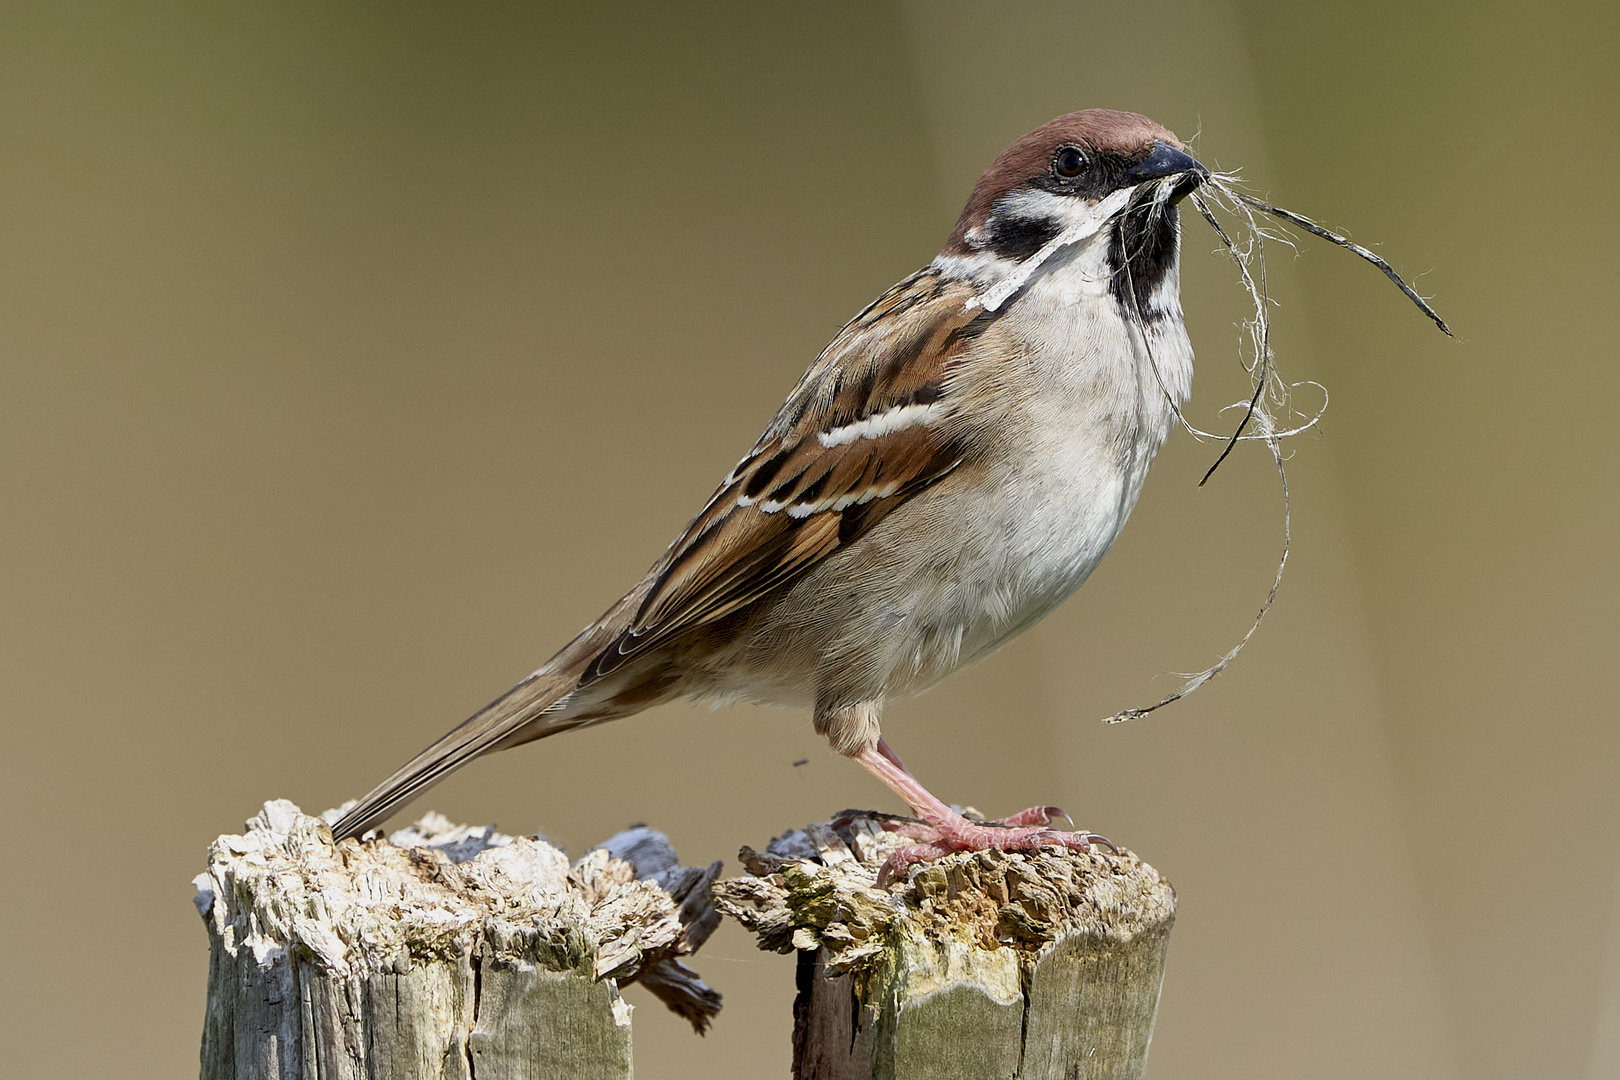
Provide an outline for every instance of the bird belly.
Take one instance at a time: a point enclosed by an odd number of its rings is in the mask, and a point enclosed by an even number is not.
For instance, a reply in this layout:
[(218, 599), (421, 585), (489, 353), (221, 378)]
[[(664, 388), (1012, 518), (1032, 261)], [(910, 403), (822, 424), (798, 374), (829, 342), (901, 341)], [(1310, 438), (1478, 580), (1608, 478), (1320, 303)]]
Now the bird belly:
[[(932, 532), (955, 538), (955, 557), (938, 559), (950, 581), (922, 592), (910, 621), (914, 623), (911, 671), (897, 671), (895, 692), (920, 691), (961, 665), (988, 654), (1050, 613), (1084, 583), (1116, 540), (1137, 500), (1149, 468), (1167, 436), (1178, 404), (1190, 385), (1192, 351), (1177, 311), (1147, 334), (1121, 317), (1096, 267), (1068, 266), (1033, 285), (1001, 328), (1014, 341), (996, 350), (1024, 368), (1015, 383), (1027, 389), (994, 416), (993, 454), (979, 467), (980, 473), (941, 491), (936, 506), (919, 507), (955, 525)], [(989, 390), (1005, 401), (1007, 380), (1001, 373)]]
[(1163, 437), (1136, 439), (1122, 461), (1117, 440), (1100, 440), (1070, 428), (1067, 438), (1048, 440), (1002, 462), (993, 484), (943, 494), (935, 513), (956, 524), (956, 550), (937, 559), (937, 572), (913, 591), (908, 664), (896, 666), (891, 693), (920, 692), (959, 667), (984, 657), (1049, 614), (1084, 584), (1116, 540), (1137, 500), (1146, 471)]
[(1099, 342), (1096, 329), (1087, 329), (1084, 357), (1101, 353), (1114, 359), (1102, 364), (1055, 363), (1024, 350), (1031, 362), (1054, 368), (1040, 374), (1049, 381), (1002, 418), (986, 454), (972, 460), (889, 515), (856, 544), (830, 557), (757, 613), (711, 670), (726, 683), (710, 693), (784, 705), (851, 703), (922, 691), (963, 665), (983, 657), (1045, 616), (1082, 585), (1115, 541), (1138, 497), (1146, 472), (1169, 429), (1172, 413), (1156, 381), (1139, 371), (1138, 352), (1126, 337)]

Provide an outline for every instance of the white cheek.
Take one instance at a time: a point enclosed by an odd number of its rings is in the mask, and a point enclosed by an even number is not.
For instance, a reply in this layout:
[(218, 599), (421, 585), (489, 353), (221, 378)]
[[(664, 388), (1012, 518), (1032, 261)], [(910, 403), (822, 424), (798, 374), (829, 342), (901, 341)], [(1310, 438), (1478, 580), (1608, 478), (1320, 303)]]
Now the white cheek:
[[(1094, 204), (1041, 192), (1037, 194), (1055, 202), (1062, 201), (1073, 204), (1059, 209), (1065, 214), (1063, 231), (1034, 254), (1020, 263), (1002, 280), (980, 295), (966, 302), (969, 309), (980, 307), (987, 311), (995, 311), (1021, 288), (1057, 253), (1098, 236), (1111, 220), (1126, 208), (1136, 188), (1132, 187), (1118, 190)], [(1092, 244), (1087, 247), (1094, 249), (1102, 245)]]
[(1038, 189), (1023, 189), (1009, 194), (996, 202), (993, 214), (1005, 218), (1055, 222), (1064, 230), (1083, 228), (1100, 217), (1106, 219), (1111, 213), (1098, 214), (1103, 203), (1114, 201), (1113, 194), (1103, 200), (1089, 200), (1082, 197), (1060, 195)]

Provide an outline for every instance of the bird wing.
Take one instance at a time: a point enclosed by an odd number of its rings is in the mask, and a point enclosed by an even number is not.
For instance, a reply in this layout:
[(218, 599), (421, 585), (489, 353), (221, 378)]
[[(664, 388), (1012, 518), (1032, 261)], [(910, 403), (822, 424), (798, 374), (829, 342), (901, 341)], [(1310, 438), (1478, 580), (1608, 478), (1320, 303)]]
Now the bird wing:
[(962, 461), (963, 450), (952, 423), (951, 367), (995, 315), (967, 308), (974, 289), (925, 269), (894, 287), (854, 319), (811, 366), (757, 444), (724, 481), (703, 510), (650, 573), (637, 609), (616, 640), (593, 659), (583, 677), (594, 680), (671, 637), (738, 612), (797, 579), (835, 551), (850, 545), (910, 497), (946, 475)]
[(967, 306), (975, 290), (927, 268), (895, 286), (849, 323), (806, 373), (754, 448), (727, 477), (707, 505), (638, 586), (530, 677), (432, 744), (348, 810), (333, 828), (335, 837), (357, 836), (472, 758), (555, 733), (575, 725), (556, 708), (571, 694), (671, 638), (736, 613), (792, 582), (835, 551), (853, 543), (907, 499), (947, 474), (963, 460), (963, 448), (952, 432), (952, 367), (996, 314)]

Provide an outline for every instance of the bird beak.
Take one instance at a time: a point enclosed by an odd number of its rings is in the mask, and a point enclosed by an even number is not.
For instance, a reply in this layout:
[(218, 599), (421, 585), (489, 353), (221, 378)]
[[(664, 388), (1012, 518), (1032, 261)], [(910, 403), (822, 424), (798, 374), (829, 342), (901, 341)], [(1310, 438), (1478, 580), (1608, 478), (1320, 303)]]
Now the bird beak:
[(1182, 191), (1179, 184), (1177, 195), (1184, 196), (1209, 176), (1208, 170), (1188, 154), (1161, 141), (1156, 141), (1148, 155), (1124, 173), (1121, 185), (1134, 185), (1183, 174), (1189, 182)]

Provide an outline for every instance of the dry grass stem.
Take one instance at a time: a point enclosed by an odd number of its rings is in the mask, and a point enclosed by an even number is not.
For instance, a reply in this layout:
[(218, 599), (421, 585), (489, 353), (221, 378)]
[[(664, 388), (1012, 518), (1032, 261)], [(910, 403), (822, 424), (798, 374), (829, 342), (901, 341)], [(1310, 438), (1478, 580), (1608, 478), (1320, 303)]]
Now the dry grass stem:
[[(1230, 436), (1221, 436), (1195, 428), (1172, 401), (1177, 420), (1194, 438), (1224, 441), (1223, 449), (1198, 483), (1202, 487), (1241, 441), (1263, 441), (1271, 453), (1278, 472), (1283, 504), (1283, 546), (1270, 590), (1250, 626), (1238, 643), (1208, 668), (1195, 674), (1182, 673), (1185, 682), (1173, 693), (1151, 705), (1123, 710), (1105, 719), (1106, 724), (1137, 719), (1182, 698), (1223, 672), (1252, 638), (1276, 600), (1290, 553), (1291, 533), (1290, 496), (1281, 439), (1304, 432), (1317, 424), (1329, 403), (1326, 389), (1316, 382), (1285, 383), (1278, 375), (1270, 342), (1269, 299), (1265, 266), (1265, 243), (1268, 239), (1294, 246), (1286, 234), (1269, 232), (1255, 216), (1256, 211), (1287, 222), (1349, 250), (1378, 268), (1449, 337), (1452, 333), (1434, 309), (1383, 260), (1371, 251), (1297, 213), (1273, 206), (1236, 189), (1237, 176), (1215, 172), (1188, 199), (1214, 231), (1233, 261), (1255, 312), (1243, 325), (1249, 348), (1240, 351), (1240, 362), (1251, 377), (1254, 389), (1248, 399), (1226, 407), (1222, 412), (1242, 407), (1244, 413)], [(1321, 405), (1309, 416), (1292, 410), (1289, 391), (1308, 384), (1322, 391)], [(1170, 179), (1157, 184), (1141, 211), (1157, 217), (1166, 208), (1176, 180)], [(1235, 215), (1243, 229), (1244, 241), (1238, 242), (1214, 213), (1217, 207)], [(1146, 325), (1134, 303), (1134, 288), (1126, 288), (1135, 316), (1147, 341)], [(1278, 424), (1273, 408), (1300, 422), (1284, 427)], [(1129, 278), (1131, 261), (1127, 258), (1124, 272)]]

